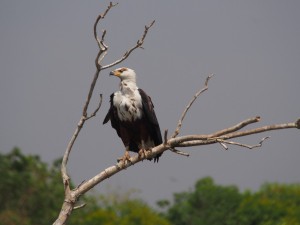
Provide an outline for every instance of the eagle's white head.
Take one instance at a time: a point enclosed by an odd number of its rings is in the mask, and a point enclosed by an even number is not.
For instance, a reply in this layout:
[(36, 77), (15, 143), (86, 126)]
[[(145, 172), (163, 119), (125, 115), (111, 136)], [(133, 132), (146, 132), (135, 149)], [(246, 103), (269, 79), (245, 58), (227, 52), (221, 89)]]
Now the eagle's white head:
[(119, 68), (111, 72), (110, 71), (110, 75), (116, 76), (120, 78), (121, 80), (121, 82), (132, 82), (136, 83), (136, 75), (135, 71), (129, 68), (123, 67), (121, 68)]

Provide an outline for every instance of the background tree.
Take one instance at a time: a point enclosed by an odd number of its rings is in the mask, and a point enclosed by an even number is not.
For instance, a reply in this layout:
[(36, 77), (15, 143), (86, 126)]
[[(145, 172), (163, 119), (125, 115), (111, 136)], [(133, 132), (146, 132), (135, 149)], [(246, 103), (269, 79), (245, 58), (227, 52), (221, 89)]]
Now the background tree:
[(235, 224), (236, 218), (236, 212), (242, 200), (242, 197), (237, 187), (233, 186), (226, 186), (216, 185), (211, 177), (206, 177), (196, 182), (193, 192), (186, 192), (178, 193), (174, 194), (174, 203), (169, 209), (167, 214), (167, 218), (174, 224), (193, 224), (197, 225), (202, 224), (220, 224), (220, 220), (224, 224)]
[[(135, 195), (136, 191), (132, 190), (127, 191), (117, 190), (110, 191), (103, 195), (92, 193), (87, 196), (82, 196), (79, 201), (87, 203), (85, 207), (74, 212), (68, 224), (73, 225), (83, 225), (106, 224), (117, 225), (137, 224), (141, 225), (156, 224), (160, 225), (177, 224), (213, 224), (242, 225), (278, 225), (291, 224), (296, 225), (300, 224), (300, 184), (287, 184), (269, 183), (262, 185), (258, 191), (253, 192), (249, 191), (241, 192), (233, 185), (227, 186), (215, 184), (212, 178), (206, 177), (195, 182), (194, 189), (174, 194), (172, 203), (168, 200), (160, 200), (159, 205), (164, 208), (164, 213), (159, 213)], [(63, 189), (60, 180), (59, 166), (61, 159), (56, 160), (50, 166), (43, 162), (38, 156), (22, 154), (21, 150), (16, 148), (7, 154), (0, 154), (0, 174), (1, 178), (0, 187), (0, 225), (10, 225), (23, 224), (27, 225), (49, 224), (49, 220), (54, 219), (59, 208)]]
[(262, 186), (258, 192), (254, 193), (249, 192), (244, 194), (243, 200), (240, 205), (239, 209), (237, 213), (239, 218), (239, 224), (246, 224), (244, 225), (253, 224), (269, 225), (274, 224), (274, 225), (293, 224), (300, 224), (300, 184), (283, 184), (269, 183)]
[(70, 224), (89, 225), (99, 224), (112, 225), (149, 225), (153, 224), (164, 225), (168, 225), (170, 224), (167, 219), (163, 218), (158, 212), (156, 212), (144, 202), (141, 199), (128, 197), (125, 193), (113, 193), (115, 194), (102, 195), (98, 198), (93, 199), (94, 203), (91, 208), (90, 201), (87, 205), (88, 209), (84, 209), (77, 212), (76, 211), (74, 215), (70, 220)]
[[(54, 220), (60, 207), (60, 201), (63, 197), (63, 187), (61, 183), (60, 169), (61, 159), (57, 159), (50, 166), (45, 163), (36, 155), (24, 155), (19, 148), (14, 148), (9, 154), (0, 154), (0, 175), (1, 179), (0, 186), (0, 225), (38, 225), (49, 224), (49, 221)], [(140, 199), (136, 197), (132, 197), (132, 191), (125, 192), (115, 191), (104, 195), (99, 195), (95, 194), (83, 197), (80, 199), (86, 203), (86, 207), (76, 212), (69, 222), (69, 224), (80, 225), (109, 224), (114, 225), (121, 224), (125, 225), (130, 224), (149, 225), (147, 224), (169, 225), (168, 221), (161, 216), (144, 202)]]
[(11, 152), (5, 155), (0, 153), (0, 175), (1, 179), (0, 186), (0, 224), (6, 225), (21, 224), (38, 224), (45, 225), (55, 218), (60, 207), (59, 199), (63, 198), (63, 188), (60, 181), (60, 166), (61, 160), (58, 160), (49, 167), (46, 163), (42, 162), (38, 156), (26, 156), (21, 153), (20, 149), (14, 148)]
[(207, 177), (196, 182), (194, 190), (186, 192), (177, 193), (173, 195), (174, 200), (173, 204), (169, 206), (166, 215), (172, 224), (197, 224), (201, 225), (212, 224), (241, 225), (267, 225), (300, 224), (300, 184), (265, 184), (256, 192), (247, 191), (241, 194), (236, 186), (226, 186), (216, 185), (211, 178)]

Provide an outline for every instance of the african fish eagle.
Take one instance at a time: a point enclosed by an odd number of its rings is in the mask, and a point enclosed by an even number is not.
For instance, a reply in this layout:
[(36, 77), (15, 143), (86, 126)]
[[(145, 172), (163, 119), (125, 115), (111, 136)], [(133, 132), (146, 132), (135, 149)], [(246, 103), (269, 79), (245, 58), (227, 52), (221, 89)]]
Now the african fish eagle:
[[(138, 153), (140, 157), (145, 155), (146, 151), (162, 143), (162, 137), (158, 121), (155, 113), (153, 104), (150, 97), (141, 89), (137, 87), (136, 80), (136, 74), (134, 70), (123, 67), (110, 72), (111, 75), (121, 78), (120, 86), (120, 90), (113, 93), (110, 97), (110, 108), (103, 122), (103, 124), (107, 123), (110, 119), (111, 125), (116, 131), (125, 146), (125, 154), (120, 160), (124, 162), (126, 161), (130, 161), (130, 156), (128, 151), (130, 151)], [(155, 162), (158, 162), (159, 158), (162, 154), (158, 154), (153, 157)]]

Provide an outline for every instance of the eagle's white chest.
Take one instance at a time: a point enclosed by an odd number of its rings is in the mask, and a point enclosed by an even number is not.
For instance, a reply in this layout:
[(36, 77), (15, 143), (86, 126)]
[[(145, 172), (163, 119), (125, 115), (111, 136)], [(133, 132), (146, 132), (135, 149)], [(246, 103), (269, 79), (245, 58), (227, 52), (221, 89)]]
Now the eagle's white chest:
[(119, 119), (122, 121), (134, 121), (141, 118), (142, 116), (142, 100), (138, 90), (137, 89), (127, 94), (122, 93), (121, 91), (115, 92), (114, 96), (113, 103), (117, 110)]

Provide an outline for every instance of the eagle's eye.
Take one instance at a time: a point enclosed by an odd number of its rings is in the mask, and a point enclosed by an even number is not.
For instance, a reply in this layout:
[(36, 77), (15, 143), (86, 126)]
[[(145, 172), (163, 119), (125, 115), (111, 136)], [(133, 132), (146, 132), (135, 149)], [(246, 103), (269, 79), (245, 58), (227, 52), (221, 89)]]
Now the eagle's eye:
[(122, 73), (127, 70), (126, 68), (122, 68), (118, 71), (121, 73)]

